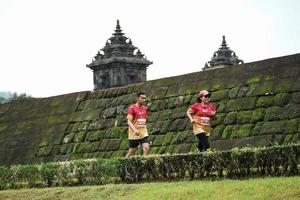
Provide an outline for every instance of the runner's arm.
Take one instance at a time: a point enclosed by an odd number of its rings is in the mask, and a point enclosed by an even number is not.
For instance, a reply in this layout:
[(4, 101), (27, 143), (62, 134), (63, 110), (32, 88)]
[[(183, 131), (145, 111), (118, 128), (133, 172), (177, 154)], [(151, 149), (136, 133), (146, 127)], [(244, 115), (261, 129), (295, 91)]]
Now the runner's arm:
[(134, 132), (134, 133), (138, 133), (140, 131), (134, 127), (133, 122), (133, 116), (130, 114), (128, 114), (127, 117), (127, 122), (129, 126)]

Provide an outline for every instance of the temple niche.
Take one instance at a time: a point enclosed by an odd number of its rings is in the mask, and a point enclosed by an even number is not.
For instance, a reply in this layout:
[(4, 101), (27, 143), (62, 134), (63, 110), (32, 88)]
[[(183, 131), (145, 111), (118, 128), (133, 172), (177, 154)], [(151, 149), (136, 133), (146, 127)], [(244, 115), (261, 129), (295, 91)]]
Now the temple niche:
[(100, 50), (98, 52), (94, 58), (91, 63), (86, 65), (89, 68), (93, 70), (94, 90), (104, 89), (109, 88), (123, 86), (147, 81), (147, 67), (154, 62), (152, 62), (146, 59), (143, 53), (136, 47), (132, 43), (131, 39), (125, 36), (121, 29), (120, 24), (118, 19), (117, 22), (116, 29), (112, 36), (106, 42), (105, 46)]
[(214, 52), (213, 56), (210, 61), (207, 62), (204, 67), (203, 70), (210, 70), (218, 68), (221, 68), (226, 66), (233, 65), (243, 64), (245, 62), (237, 57), (239, 56), (236, 56), (235, 52), (231, 50), (230, 49), (227, 45), (225, 38), (225, 36), (223, 36), (223, 38), (221, 46), (216, 52)]

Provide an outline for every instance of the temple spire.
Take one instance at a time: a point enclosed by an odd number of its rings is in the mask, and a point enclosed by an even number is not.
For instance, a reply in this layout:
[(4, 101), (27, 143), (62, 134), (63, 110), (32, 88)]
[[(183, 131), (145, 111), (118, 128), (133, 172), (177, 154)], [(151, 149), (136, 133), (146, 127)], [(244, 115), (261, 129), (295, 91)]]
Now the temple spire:
[(239, 59), (236, 55), (234, 51), (230, 50), (230, 49), (227, 45), (225, 38), (225, 35), (223, 35), (222, 38), (222, 42), (221, 46), (218, 50), (214, 52), (213, 56), (210, 61), (207, 62), (204, 67), (203, 70), (209, 70), (217, 68), (220, 68), (231, 65), (236, 65), (244, 63), (243, 60)]
[(118, 19), (117, 21), (117, 25), (116, 26), (115, 33), (112, 34), (115, 36), (121, 36), (125, 34), (121, 32), (123, 31), (122, 30)]
[(117, 20), (116, 28), (114, 32), (110, 38), (106, 42), (104, 47), (98, 51), (91, 63), (86, 66), (93, 70), (94, 76), (94, 88), (95, 90), (122, 86), (147, 81), (146, 73), (147, 67), (152, 64), (140, 50), (132, 44), (132, 40), (129, 38), (122, 32), (119, 20)]
[(223, 35), (222, 45), (220, 46), (225, 47), (227, 47), (227, 44), (225, 39), (225, 35)]

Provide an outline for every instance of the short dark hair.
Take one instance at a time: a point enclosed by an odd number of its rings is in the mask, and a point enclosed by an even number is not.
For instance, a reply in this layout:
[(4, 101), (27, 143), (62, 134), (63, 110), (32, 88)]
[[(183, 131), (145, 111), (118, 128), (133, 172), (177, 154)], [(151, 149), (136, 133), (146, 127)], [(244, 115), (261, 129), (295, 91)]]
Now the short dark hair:
[(140, 95), (145, 95), (145, 92), (138, 92), (137, 95), (137, 97), (140, 97)]

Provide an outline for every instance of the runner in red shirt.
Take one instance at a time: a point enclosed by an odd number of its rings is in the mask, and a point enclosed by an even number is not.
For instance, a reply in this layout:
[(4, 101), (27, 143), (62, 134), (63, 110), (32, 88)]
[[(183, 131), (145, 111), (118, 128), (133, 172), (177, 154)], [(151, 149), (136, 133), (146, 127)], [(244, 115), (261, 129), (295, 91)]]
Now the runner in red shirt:
[(138, 92), (136, 103), (131, 105), (128, 110), (127, 119), (128, 124), (129, 128), (128, 127), (129, 150), (126, 156), (127, 157), (129, 157), (135, 155), (135, 153), (139, 144), (142, 146), (143, 150), (143, 155), (147, 156), (149, 153), (150, 144), (148, 132), (146, 125), (146, 122), (148, 115), (147, 107), (143, 105), (146, 98), (146, 97), (145, 93), (141, 92), (139, 94)]
[(198, 146), (199, 151), (205, 151), (210, 147), (208, 139), (209, 135), (210, 137), (211, 128), (210, 124), (212, 117), (216, 114), (216, 110), (214, 105), (212, 103), (211, 104), (209, 99), (211, 95), (207, 90), (201, 90), (197, 99), (198, 102), (194, 104), (188, 109), (187, 114), (187, 115), (191, 122), (193, 126), (193, 131), (194, 135), (198, 138), (199, 141)]

